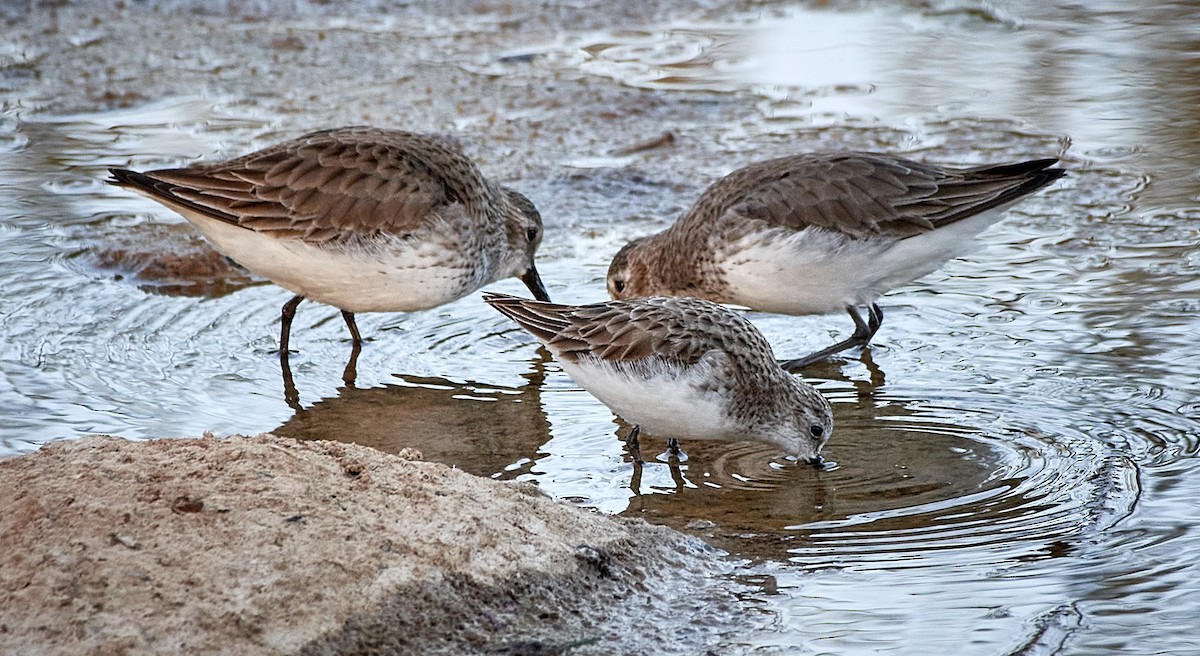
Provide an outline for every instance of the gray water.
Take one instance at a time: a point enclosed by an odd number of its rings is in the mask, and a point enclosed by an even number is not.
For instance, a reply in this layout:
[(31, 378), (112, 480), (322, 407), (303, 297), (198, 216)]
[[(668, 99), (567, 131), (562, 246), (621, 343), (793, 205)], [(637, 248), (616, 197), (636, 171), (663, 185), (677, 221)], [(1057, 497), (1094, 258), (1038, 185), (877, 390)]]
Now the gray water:
[[(585, 3), (544, 10), (526, 6), (393, 9), (380, 16), (367, 4), (344, 10), (300, 3), (284, 16), (265, 6), (211, 13), (172, 3), (153, 19), (121, 12), (12, 19), (0, 63), (0, 290), (0, 456), (29, 452), (48, 441), (102, 431), (134, 438), (271, 431), (304, 439), (344, 439), (391, 451), (409, 447), (479, 475), (536, 482), (551, 495), (608, 513), (640, 516), (702, 537), (730, 553), (748, 586), (743, 628), (711, 648), (721, 654), (995, 654), (1200, 653), (1199, 465), (1200, 437), (1200, 4), (1019, 2), (961, 2), (650, 5), (613, 12)], [(539, 266), (555, 301), (600, 301), (607, 260), (625, 240), (663, 228), (713, 179), (747, 162), (791, 152), (838, 148), (888, 150), (938, 162), (966, 164), (1058, 155), (1071, 175), (1018, 206), (982, 237), (980, 250), (883, 299), (887, 319), (873, 346), (804, 372), (834, 404), (836, 428), (825, 454), (838, 465), (817, 473), (755, 443), (687, 444), (683, 467), (651, 462), (635, 471), (620, 440), (628, 430), (519, 331), (475, 297), (412, 315), (360, 315), (366, 343), (349, 384), (343, 375), (350, 349), (336, 310), (303, 304), (293, 331), (292, 384), (287, 393), (275, 353), (279, 308), (290, 294), (229, 267), (169, 211), (102, 183), (106, 165), (152, 167), (236, 154), (320, 126), (359, 122), (455, 134), (487, 173), (529, 194), (548, 224)], [(750, 315), (782, 356), (805, 353), (847, 333), (847, 318)], [(676, 144), (621, 156), (618, 149), (667, 131)], [(493, 288), (523, 294), (518, 281)]]

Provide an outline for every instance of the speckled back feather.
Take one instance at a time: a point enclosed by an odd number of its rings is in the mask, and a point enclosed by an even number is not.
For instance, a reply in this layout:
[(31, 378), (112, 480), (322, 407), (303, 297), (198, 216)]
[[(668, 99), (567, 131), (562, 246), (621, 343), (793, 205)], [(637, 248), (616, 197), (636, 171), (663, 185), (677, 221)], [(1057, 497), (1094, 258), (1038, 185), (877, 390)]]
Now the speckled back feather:
[(763, 336), (742, 316), (718, 305), (697, 299), (681, 297), (648, 298), (630, 302), (614, 301), (578, 306), (556, 304), (485, 292), (484, 300), (520, 325), (544, 343), (557, 357), (573, 362), (586, 355), (613, 362), (634, 362), (653, 355), (685, 365), (694, 364), (707, 353), (716, 350), (735, 350), (750, 356), (761, 355), (763, 366), (776, 364), (768, 357), (772, 350)]
[(475, 216), (496, 193), (469, 158), (448, 141), (430, 135), (366, 127), (350, 127), (319, 131), (224, 162), (140, 173), (113, 168), (113, 184), (138, 188), (158, 198), (245, 228), (313, 242), (384, 232), (401, 235), (418, 228), (445, 211)]
[(888, 154), (839, 152), (788, 156), (751, 164), (730, 174), (711, 185), (671, 230), (681, 233), (709, 229), (711, 222), (722, 220), (751, 220), (798, 230), (811, 226), (835, 230), (856, 238), (882, 234), (903, 238), (946, 225), (1025, 196), (1066, 174), (1064, 170), (1047, 168), (1058, 161), (1052, 158), (1016, 163), (957, 169), (930, 165)]

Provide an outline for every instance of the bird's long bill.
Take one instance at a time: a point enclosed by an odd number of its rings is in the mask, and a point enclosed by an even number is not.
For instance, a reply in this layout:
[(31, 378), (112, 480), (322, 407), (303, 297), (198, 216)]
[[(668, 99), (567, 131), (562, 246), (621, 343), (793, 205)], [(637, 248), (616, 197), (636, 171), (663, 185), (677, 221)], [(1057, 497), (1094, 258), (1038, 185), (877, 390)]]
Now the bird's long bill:
[(522, 282), (526, 285), (537, 300), (545, 302), (550, 302), (550, 298), (537, 271), (535, 266), (531, 263), (529, 268), (520, 278)]

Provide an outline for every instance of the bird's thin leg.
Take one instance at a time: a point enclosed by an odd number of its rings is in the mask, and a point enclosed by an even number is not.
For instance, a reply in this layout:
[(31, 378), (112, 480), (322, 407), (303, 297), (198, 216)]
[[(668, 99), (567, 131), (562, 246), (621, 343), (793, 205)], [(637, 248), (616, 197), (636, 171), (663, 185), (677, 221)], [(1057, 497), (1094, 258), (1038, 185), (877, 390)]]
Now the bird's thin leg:
[(854, 340), (861, 340), (863, 344), (868, 340), (878, 326), (872, 327), (871, 323), (874, 319), (874, 314), (872, 310), (868, 308), (868, 321), (864, 321), (856, 308), (848, 306), (847, 311), (855, 324), (855, 330), (849, 339)]
[(362, 342), (359, 331), (356, 325), (354, 314), (342, 309), (341, 314), (351, 334), (353, 348), (360, 348)]
[(639, 425), (634, 425), (625, 440), (626, 447), (635, 463), (640, 463), (641, 461), (640, 446), (638, 438), (640, 430)]
[(685, 461), (687, 460), (687, 456), (682, 450), (678, 439), (672, 437), (667, 440), (667, 459), (676, 463)]
[(829, 356), (856, 346), (866, 345), (873, 336), (882, 322), (883, 316), (882, 310), (873, 303), (868, 310), (869, 322), (864, 320), (856, 308), (848, 307), (847, 312), (855, 324), (855, 331), (850, 337), (829, 347), (802, 357), (780, 362), (781, 367), (792, 373), (796, 373), (807, 365), (824, 360)]
[(304, 299), (304, 296), (296, 295), (283, 306), (281, 312), (281, 327), (280, 348), (281, 358), (285, 358), (288, 352), (291, 326), (298, 306)]
[(873, 303), (868, 310), (868, 320), (867, 324), (869, 331), (865, 341), (869, 341), (879, 329), (882, 323), (884, 316), (882, 309), (878, 305)]

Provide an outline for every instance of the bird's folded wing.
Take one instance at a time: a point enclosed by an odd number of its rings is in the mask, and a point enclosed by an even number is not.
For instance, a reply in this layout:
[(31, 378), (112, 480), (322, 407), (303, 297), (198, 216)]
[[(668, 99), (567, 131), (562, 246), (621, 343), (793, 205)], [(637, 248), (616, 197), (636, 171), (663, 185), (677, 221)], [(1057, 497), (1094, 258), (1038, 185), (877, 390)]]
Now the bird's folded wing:
[(474, 163), (452, 145), (434, 136), (368, 128), (344, 128), (318, 132), (226, 162), (175, 169), (156, 170), (125, 179), (115, 170), (118, 183), (135, 186), (163, 200), (248, 229), (319, 242), (351, 234), (404, 233), (419, 228), (436, 213), (458, 203), (464, 206), (460, 211), (471, 211), (486, 192), (486, 184)]

